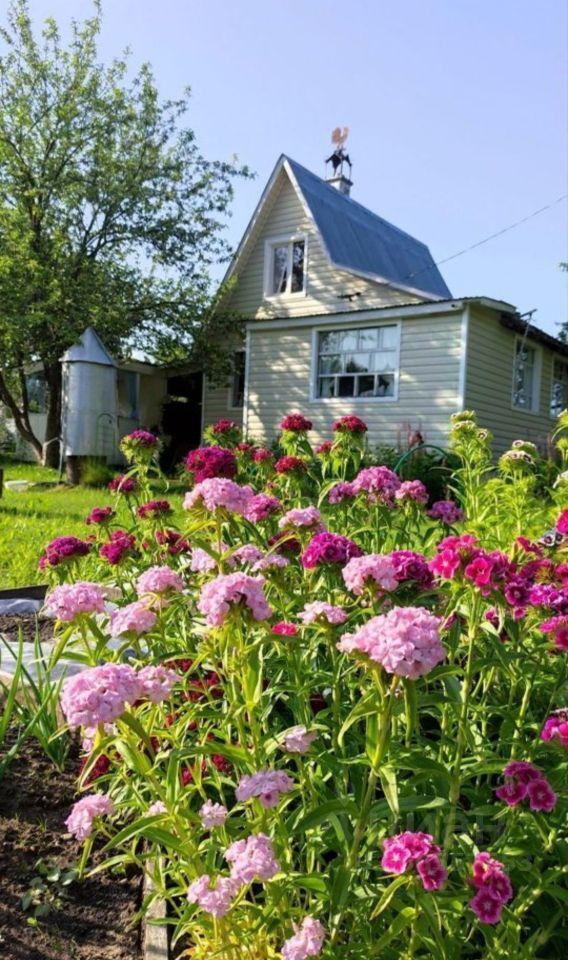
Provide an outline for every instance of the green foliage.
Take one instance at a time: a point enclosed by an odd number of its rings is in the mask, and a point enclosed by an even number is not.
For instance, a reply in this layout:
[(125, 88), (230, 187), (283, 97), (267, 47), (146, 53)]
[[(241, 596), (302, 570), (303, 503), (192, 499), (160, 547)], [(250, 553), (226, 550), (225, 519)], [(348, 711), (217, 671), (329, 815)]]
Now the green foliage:
[(115, 472), (103, 461), (95, 458), (88, 458), (81, 464), (81, 474), (80, 481), (83, 486), (94, 488), (102, 488), (107, 487)]
[(78, 874), (76, 869), (69, 869), (61, 867), (57, 861), (48, 861), (38, 860), (35, 865), (37, 873), (31, 881), (27, 891), (22, 898), (21, 904), (23, 910), (30, 913), (29, 923), (48, 916), (52, 912), (64, 909), (65, 901), (70, 885), (76, 881)]

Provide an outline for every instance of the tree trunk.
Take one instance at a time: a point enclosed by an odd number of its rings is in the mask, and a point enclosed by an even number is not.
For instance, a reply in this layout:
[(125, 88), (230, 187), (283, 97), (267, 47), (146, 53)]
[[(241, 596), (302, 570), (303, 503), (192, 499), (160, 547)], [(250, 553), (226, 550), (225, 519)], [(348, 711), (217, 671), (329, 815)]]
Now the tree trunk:
[(45, 364), (44, 369), (47, 387), (47, 406), (46, 429), (43, 450), (43, 464), (48, 467), (59, 468), (61, 451), (61, 423), (62, 401), (62, 375), (61, 366), (59, 362), (54, 364)]
[(32, 448), (39, 462), (42, 460), (42, 444), (32, 431), (27, 406), (24, 402), (23, 409), (20, 408), (14, 395), (9, 388), (7, 382), (0, 372), (0, 399), (8, 408), (11, 414), (19, 434)]

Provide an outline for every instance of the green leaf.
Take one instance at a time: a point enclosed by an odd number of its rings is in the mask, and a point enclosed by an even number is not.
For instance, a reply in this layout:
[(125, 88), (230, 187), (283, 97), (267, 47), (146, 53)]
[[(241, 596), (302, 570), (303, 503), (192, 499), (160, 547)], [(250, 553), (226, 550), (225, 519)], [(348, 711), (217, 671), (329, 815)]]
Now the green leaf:
[(341, 799), (337, 798), (326, 802), (322, 804), (302, 817), (292, 828), (293, 834), (299, 834), (315, 827), (327, 820), (334, 814), (346, 814), (355, 817), (358, 811), (357, 805), (353, 801), (346, 798)]
[(405, 885), (409, 884), (411, 880), (410, 876), (402, 875), (394, 879), (383, 892), (370, 916), (371, 920), (376, 918), (378, 916), (387, 908), (398, 889)]
[(381, 766), (379, 773), (380, 782), (386, 799), (392, 813), (398, 818), (400, 811), (396, 771), (392, 765), (385, 764)]

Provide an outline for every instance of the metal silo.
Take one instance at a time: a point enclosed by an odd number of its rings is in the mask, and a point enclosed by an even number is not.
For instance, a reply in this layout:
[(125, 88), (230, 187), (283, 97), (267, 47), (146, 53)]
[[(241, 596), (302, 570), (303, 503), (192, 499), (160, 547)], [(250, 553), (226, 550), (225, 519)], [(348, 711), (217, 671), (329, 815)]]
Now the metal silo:
[(68, 349), (62, 358), (63, 387), (62, 406), (63, 457), (110, 457), (116, 448), (117, 438), (117, 379), (116, 364), (92, 327), (88, 327), (77, 344)]

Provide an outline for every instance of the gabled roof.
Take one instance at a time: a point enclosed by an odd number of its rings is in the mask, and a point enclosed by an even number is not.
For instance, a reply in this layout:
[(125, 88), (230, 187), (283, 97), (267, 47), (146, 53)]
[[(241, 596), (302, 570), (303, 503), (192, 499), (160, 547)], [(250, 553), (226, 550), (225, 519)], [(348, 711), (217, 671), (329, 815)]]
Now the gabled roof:
[(85, 330), (81, 336), (79, 342), (71, 346), (61, 358), (62, 362), (77, 362), (90, 363), (108, 366), (116, 366), (115, 362), (100, 339), (93, 327), (89, 326)]
[(285, 170), (297, 192), (307, 214), (313, 222), (329, 260), (336, 267), (378, 283), (384, 283), (431, 300), (451, 298), (451, 294), (434, 262), (427, 246), (375, 214), (287, 156), (281, 155), (264, 190), (253, 216), (237, 250), (227, 276), (232, 274), (258, 220), (266, 201), (282, 170)]

